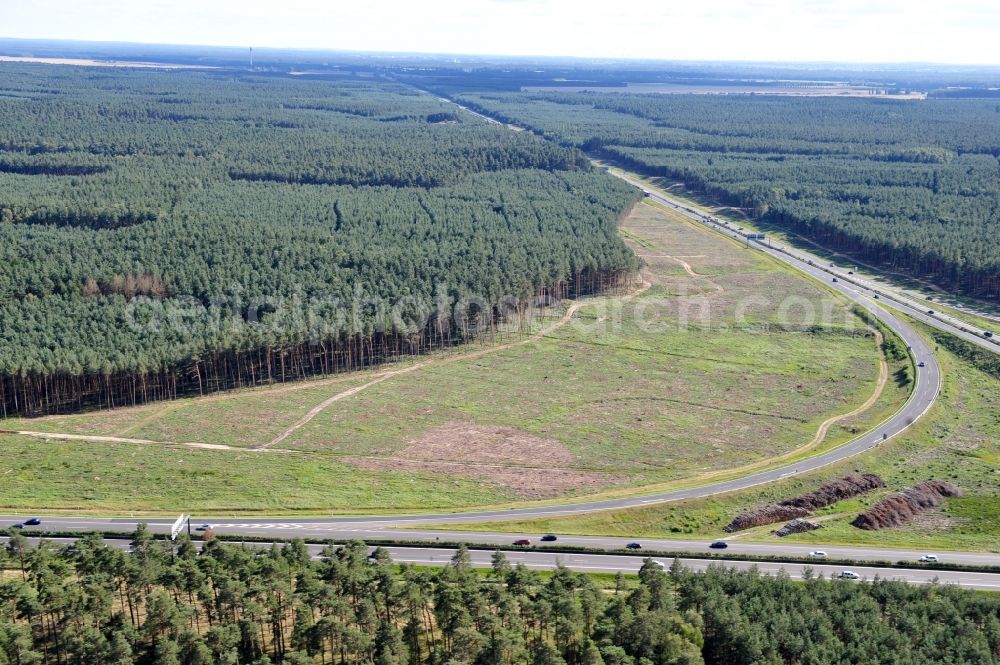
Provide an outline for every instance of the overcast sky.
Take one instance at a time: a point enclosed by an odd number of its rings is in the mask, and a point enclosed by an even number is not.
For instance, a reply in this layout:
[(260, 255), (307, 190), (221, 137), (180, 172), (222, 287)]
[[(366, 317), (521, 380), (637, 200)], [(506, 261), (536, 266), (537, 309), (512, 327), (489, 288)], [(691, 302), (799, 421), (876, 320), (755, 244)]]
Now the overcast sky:
[(0, 0), (0, 36), (193, 44), (318, 48), (377, 51), (646, 58), (655, 59), (886, 62), (911, 61), (1000, 65), (1000, 0), (345, 0)]

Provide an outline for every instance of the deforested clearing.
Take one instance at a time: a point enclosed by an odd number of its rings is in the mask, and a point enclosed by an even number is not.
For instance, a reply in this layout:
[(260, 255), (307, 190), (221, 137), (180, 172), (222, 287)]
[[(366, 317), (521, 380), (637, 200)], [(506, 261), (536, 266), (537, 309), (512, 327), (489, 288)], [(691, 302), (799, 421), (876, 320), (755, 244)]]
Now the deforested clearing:
[[(565, 302), (541, 311), (535, 326), (508, 346), (480, 342), (358, 373), (102, 412), (3, 421), (3, 428), (114, 435), (159, 441), (219, 443), (251, 449), (269, 442), (333, 395), (350, 391), (350, 397), (331, 403), (274, 447), (297, 451), (285, 464), (316, 464), (336, 475), (328, 482), (311, 473), (297, 483), (264, 474), (255, 482), (274, 491), (274, 502), (303, 510), (411, 509), (423, 506), (457, 507), (585, 494), (675, 480), (770, 459), (808, 443), (829, 416), (849, 412), (867, 400), (877, 386), (879, 353), (874, 335), (826, 290), (731, 242), (653, 206), (640, 203), (623, 221), (623, 237), (646, 263), (642, 276), (650, 288), (577, 299), (572, 317)], [(31, 466), (50, 458), (51, 443), (17, 440), (41, 457), (11, 457), (16, 468), (5, 478), (52, 484), (59, 505), (72, 505), (73, 487), (83, 471), (46, 461), (44, 475)], [(143, 463), (147, 506), (174, 506), (167, 475), (148, 475), (154, 452), (146, 448), (117, 462), (125, 468)], [(830, 326), (809, 328), (779, 318), (781, 303), (789, 296), (836, 313)], [(198, 451), (197, 458), (216, 484), (245, 473), (222, 452)], [(97, 488), (102, 505), (134, 502), (134, 493), (115, 475), (105, 475)], [(16, 482), (0, 491), (5, 503), (24, 496)], [(849, 429), (831, 429), (822, 445), (847, 440)], [(195, 491), (186, 505), (219, 505)], [(95, 444), (60, 444), (58, 449), (80, 451)], [(264, 510), (255, 502), (247, 510)]]

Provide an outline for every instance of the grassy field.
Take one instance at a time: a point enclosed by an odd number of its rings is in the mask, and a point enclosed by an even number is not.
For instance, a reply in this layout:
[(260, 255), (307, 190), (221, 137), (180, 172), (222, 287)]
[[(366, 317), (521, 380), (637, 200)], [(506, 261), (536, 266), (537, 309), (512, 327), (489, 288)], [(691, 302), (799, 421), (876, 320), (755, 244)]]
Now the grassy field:
[[(902, 436), (875, 451), (821, 471), (744, 492), (652, 507), (590, 514), (571, 518), (476, 525), (476, 529), (685, 538), (695, 537), (758, 540), (773, 539), (772, 531), (781, 524), (747, 530), (731, 536), (721, 530), (736, 513), (813, 490), (822, 482), (852, 472), (878, 472), (888, 483), (886, 490), (835, 504), (816, 513), (824, 529), (787, 537), (783, 542), (869, 545), (1000, 551), (1000, 381), (940, 348), (939, 357), (944, 374), (941, 398), (931, 411)], [(965, 492), (963, 497), (950, 499), (941, 507), (930, 510), (906, 526), (874, 532), (855, 529), (848, 522), (885, 494), (931, 478), (949, 480)], [(926, 334), (930, 330), (914, 322)]]
[[(565, 497), (687, 479), (788, 454), (811, 442), (823, 421), (851, 411), (877, 391), (880, 359), (874, 337), (835, 295), (781, 265), (653, 206), (640, 204), (624, 223), (623, 235), (645, 260), (649, 288), (634, 296), (587, 299), (565, 326), (553, 325), (566, 310), (554, 308), (546, 335), (501, 349), (476, 346), (373, 371), (314, 382), (89, 414), (0, 422), (0, 428), (149, 439), (164, 445), (55, 441), (0, 434), (0, 506), (114, 511), (191, 509), (200, 512), (340, 512), (473, 506)], [(247, 448), (266, 444), (329, 396), (368, 384), (382, 372), (416, 367), (333, 403), (273, 447), (280, 452), (203, 450), (166, 444), (196, 442)], [(861, 415), (834, 424), (816, 448), (833, 445), (893, 412), (905, 398), (906, 389), (890, 382), (874, 405)]]
[(375, 510), (398, 510), (433, 506), (445, 508), (477, 502), (493, 503), (510, 497), (494, 488), (460, 478), (430, 479), (392, 472), (372, 473), (343, 464), (332, 456), (283, 453), (225, 452), (155, 445), (47, 441), (5, 434), (0, 437), (0, 506), (17, 512), (76, 511), (92, 513), (141, 514), (187, 510), (201, 514), (225, 514), (248, 513), (271, 514), (324, 510), (333, 513), (355, 505)]
[[(826, 249), (802, 237), (772, 225), (762, 225), (757, 221), (750, 219), (739, 210), (731, 208), (719, 208), (713, 200), (686, 189), (680, 184), (665, 178), (644, 176), (614, 167), (610, 167), (613, 172), (627, 175), (630, 179), (643, 182), (647, 185), (661, 190), (692, 207), (704, 211), (753, 231), (766, 232), (772, 240), (802, 249), (833, 263), (846, 270), (856, 265), (855, 259)], [(991, 303), (954, 294), (942, 293), (931, 284), (908, 275), (899, 273), (887, 273), (879, 268), (865, 264), (863, 268), (873, 279), (918, 300), (930, 297), (934, 300), (927, 306), (962, 321), (974, 330), (1000, 331), (1000, 323), (994, 318), (987, 318), (975, 312), (984, 312), (994, 317), (1000, 317), (1000, 306)], [(972, 311), (955, 307), (956, 304), (965, 306)]]
[(376, 371), (365, 371), (335, 376), (325, 380), (297, 383), (217, 394), (201, 398), (189, 398), (106, 411), (28, 419), (0, 419), (0, 428), (14, 430), (28, 430), (75, 434), (97, 434), (159, 441), (200, 442), (237, 446), (254, 446), (270, 439), (306, 413), (310, 407), (322, 401), (331, 394), (363, 384), (375, 376)]

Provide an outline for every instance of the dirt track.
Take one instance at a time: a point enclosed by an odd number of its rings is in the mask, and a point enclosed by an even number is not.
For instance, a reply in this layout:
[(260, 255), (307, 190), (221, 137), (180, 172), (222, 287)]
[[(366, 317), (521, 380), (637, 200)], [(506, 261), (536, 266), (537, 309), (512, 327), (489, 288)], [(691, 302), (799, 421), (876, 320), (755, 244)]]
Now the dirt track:
[[(573, 303), (559, 320), (534, 334), (521, 340), (487, 348), (473, 352), (449, 354), (433, 358), (402, 369), (387, 371), (371, 381), (334, 395), (314, 407), (294, 424), (268, 442), (252, 448), (252, 450), (262, 450), (278, 444), (313, 419), (326, 408), (336, 402), (355, 395), (373, 386), (399, 375), (407, 374), (428, 366), (446, 365), (456, 362), (475, 359), (536, 341), (548, 335), (568, 323), (580, 308), (587, 305), (591, 301), (578, 301)], [(650, 288), (651, 283), (644, 278), (640, 288), (624, 296), (623, 300), (631, 299)]]

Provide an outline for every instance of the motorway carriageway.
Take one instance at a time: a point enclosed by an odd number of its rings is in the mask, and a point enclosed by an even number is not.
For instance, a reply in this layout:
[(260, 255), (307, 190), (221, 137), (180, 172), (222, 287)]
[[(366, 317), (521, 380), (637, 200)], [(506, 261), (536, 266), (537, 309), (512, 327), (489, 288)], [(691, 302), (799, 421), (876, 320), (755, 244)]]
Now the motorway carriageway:
[[(871, 566), (847, 566), (841, 565), (730, 561), (718, 562), (695, 558), (680, 558), (681, 566), (694, 571), (702, 571), (714, 563), (741, 570), (746, 570), (754, 567), (762, 573), (772, 575), (783, 572), (793, 579), (802, 579), (807, 567), (816, 576), (832, 577), (848, 569), (869, 581), (876, 577), (920, 584), (937, 582), (988, 591), (1000, 591), (1000, 574), (954, 571), (939, 571), (916, 569), (896, 569)], [(505, 556), (513, 564), (522, 563), (528, 568), (538, 570), (550, 570), (561, 564), (572, 570), (585, 573), (636, 574), (646, 558), (642, 556), (581, 553), (568, 554), (531, 551), (504, 551)], [(391, 547), (385, 547), (395, 563), (405, 563), (423, 566), (445, 566), (456, 552), (451, 548)], [(490, 568), (493, 550), (471, 549), (470, 556), (473, 567)], [(125, 549), (129, 547), (129, 540), (110, 539), (105, 541), (110, 546)], [(306, 545), (314, 560), (319, 558), (323, 545)], [(58, 546), (71, 544), (74, 540), (66, 537), (47, 540)], [(668, 568), (674, 560), (657, 557), (652, 558), (663, 566)], [(252, 547), (269, 547), (272, 543), (246, 543)]]
[[(903, 295), (880, 284), (861, 278), (842, 268), (838, 268), (816, 255), (786, 246), (774, 246), (757, 241), (749, 241), (749, 247), (755, 247), (796, 268), (833, 285), (832, 278), (836, 277), (845, 287), (855, 287), (855, 292), (868, 297), (892, 299), (892, 306), (925, 324), (956, 336), (979, 347), (1000, 354), (1000, 337), (985, 338), (981, 331), (967, 323), (934, 309), (934, 302), (924, 303)], [(608, 171), (613, 175), (642, 190), (650, 199), (667, 206), (687, 217), (712, 228), (722, 234), (746, 241), (747, 231), (740, 231), (737, 224), (708, 215), (691, 208), (689, 204), (666, 195), (658, 190), (651, 189), (645, 184), (623, 174)]]
[[(891, 298), (900, 310), (926, 324), (959, 337), (980, 347), (1000, 354), (1000, 336), (995, 335), (990, 339), (982, 335), (983, 331), (946, 313), (936, 311), (932, 306), (904, 295), (896, 290), (849, 274), (847, 270), (822, 267), (828, 263), (816, 255), (789, 247), (783, 247), (767, 252), (795, 267), (809, 266), (818, 268), (818, 272), (824, 272), (860, 287), (868, 295)], [(717, 229), (722, 233), (744, 238), (747, 233), (736, 230), (737, 225), (704, 214), (692, 208), (687, 204), (622, 173), (606, 169), (611, 174), (640, 189), (651, 198), (680, 212), (689, 218)], [(519, 131), (526, 131), (526, 128), (502, 122), (445, 97), (437, 97), (440, 101), (450, 103), (487, 122), (504, 126)], [(598, 166), (604, 168), (598, 159), (590, 158)], [(766, 252), (771, 248), (760, 245)]]
[[(874, 429), (838, 447), (803, 460), (738, 478), (684, 489), (621, 498), (588, 500), (552, 505), (438, 514), (304, 518), (300, 520), (248, 518), (198, 518), (213, 524), (220, 534), (280, 537), (357, 538), (372, 540), (472, 540), (483, 543), (508, 544), (522, 534), (463, 533), (456, 535), (435, 531), (449, 524), (572, 515), (596, 511), (628, 508), (715, 495), (741, 490), (825, 467), (870, 450), (904, 431), (933, 405), (941, 386), (940, 368), (931, 349), (916, 331), (867, 295), (872, 292), (845, 279), (834, 282), (828, 270), (819, 266), (816, 261), (780, 248), (747, 242), (751, 246), (823, 282), (873, 314), (905, 341), (915, 359), (925, 365), (916, 369), (915, 384), (910, 400), (894, 415)], [(138, 520), (79, 517), (45, 517), (44, 529), (54, 531), (132, 531)], [(823, 547), (830, 557), (893, 561), (917, 558), (920, 553), (882, 548)], [(808, 546), (733, 541), (727, 552), (751, 556), (808, 556)], [(670, 198), (631, 180), (653, 199), (718, 232), (741, 237), (736, 232)], [(945, 563), (1000, 563), (994, 553), (938, 553)], [(645, 546), (671, 551), (707, 551), (705, 542), (648, 540)], [(598, 537), (563, 537), (558, 543), (607, 548), (621, 547), (622, 539)], [(159, 531), (168, 530), (171, 520), (147, 520), (152, 528)], [(598, 566), (610, 565), (603, 555), (559, 555), (597, 557), (586, 560)], [(922, 320), (933, 318), (911, 308), (907, 312)], [(20, 521), (21, 517), (0, 517), (0, 523)], [(909, 307), (897, 301), (896, 305), (905, 312)], [(940, 321), (928, 320), (931, 325), (944, 326)], [(625, 565), (615, 556), (615, 566)]]
[[(877, 428), (824, 453), (778, 467), (737, 478), (683, 489), (621, 498), (585, 500), (561, 504), (463, 512), (384, 516), (323, 517), (298, 520), (231, 518), (222, 519), (198, 518), (213, 523), (217, 532), (231, 535), (250, 534), (267, 537), (299, 537), (427, 540), (443, 538), (435, 529), (450, 524), (571, 515), (602, 510), (621, 509), (710, 496), (740, 490), (818, 469), (869, 450), (904, 431), (932, 405), (940, 389), (940, 369), (931, 350), (920, 335), (898, 318), (849, 284), (830, 282), (830, 287), (869, 310), (905, 341), (915, 358), (924, 363), (916, 372), (914, 389), (910, 399), (899, 411)], [(44, 528), (51, 531), (103, 530), (133, 531), (137, 520), (83, 517), (45, 517)], [(874, 549), (855, 555), (842, 555), (837, 548), (828, 548), (831, 557), (895, 560), (913, 557), (913, 553)], [(754, 246), (824, 282), (826, 274), (818, 267), (762, 245)], [(751, 555), (773, 554), (775, 545), (734, 542), (731, 552)], [(469, 534), (455, 539), (496, 543), (511, 543), (519, 534)], [(590, 547), (616, 548), (621, 546), (620, 539), (606, 538), (574, 539)], [(712, 222), (695, 213), (686, 211), (670, 200), (651, 192), (652, 198), (710, 226)], [(657, 548), (672, 551), (685, 548), (706, 551), (704, 543), (682, 545), (675, 541), (658, 541)], [(167, 528), (168, 520), (149, 520), (150, 526), (160, 530)], [(976, 563), (982, 562), (979, 554), (966, 554)], [(0, 517), (0, 525), (3, 520), (20, 521), (16, 516)], [(781, 545), (781, 553), (787, 554), (791, 548)], [(563, 544), (572, 543), (571, 539), (563, 538)]]
[[(376, 542), (436, 541), (447, 544), (464, 542), (484, 546), (511, 546), (515, 540), (529, 539), (535, 547), (575, 547), (610, 550), (621, 549), (631, 542), (638, 542), (647, 550), (703, 555), (720, 552), (708, 547), (710, 540), (671, 539), (560, 535), (555, 543), (541, 543), (539, 533), (450, 531), (442, 529), (422, 528), (418, 529), (396, 528), (392, 517), (388, 517), (379, 522), (352, 524), (332, 523), (325, 518), (284, 521), (280, 518), (228, 521), (224, 518), (207, 519), (191, 518), (192, 528), (208, 524), (217, 533), (230, 537), (243, 535), (258, 538), (288, 539), (295, 537), (338, 541), (361, 540)], [(806, 558), (815, 550), (825, 551), (829, 559), (892, 562), (904, 561), (915, 562), (924, 554), (936, 554), (943, 564), (974, 566), (1000, 566), (1000, 554), (987, 552), (963, 552), (848, 546), (742, 541), (736, 536), (728, 542), (725, 554), (752, 557)], [(25, 527), (24, 534), (28, 536), (40, 530), (59, 533), (95, 531), (129, 533), (141, 522), (146, 523), (153, 533), (168, 533), (173, 519), (65, 517), (49, 517), (45, 516), (40, 527)], [(0, 528), (25, 520), (25, 516), (0, 516)]]

